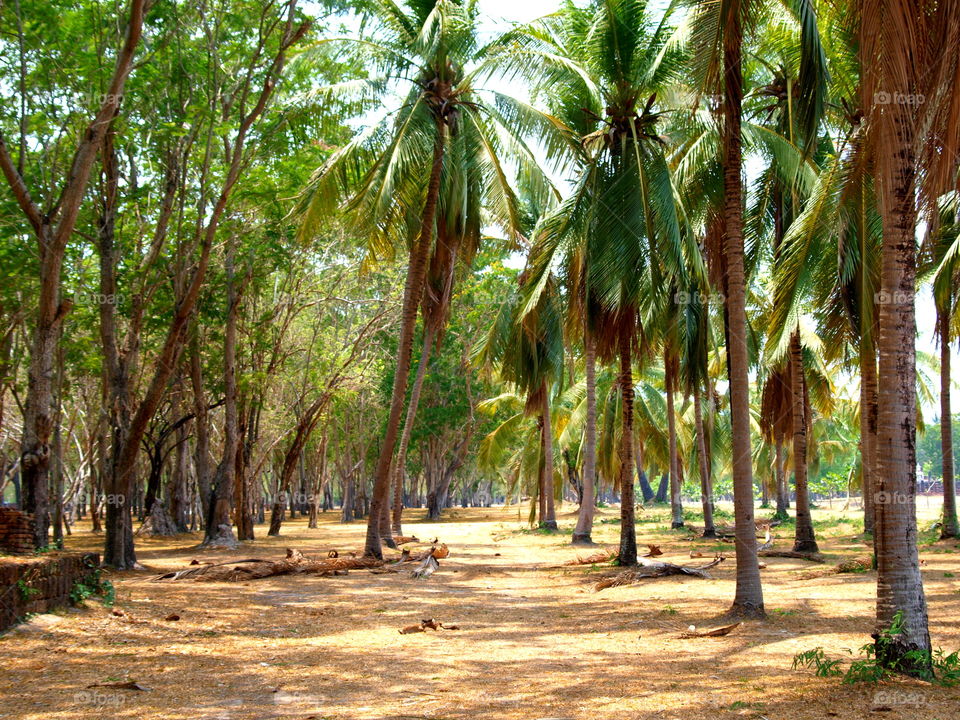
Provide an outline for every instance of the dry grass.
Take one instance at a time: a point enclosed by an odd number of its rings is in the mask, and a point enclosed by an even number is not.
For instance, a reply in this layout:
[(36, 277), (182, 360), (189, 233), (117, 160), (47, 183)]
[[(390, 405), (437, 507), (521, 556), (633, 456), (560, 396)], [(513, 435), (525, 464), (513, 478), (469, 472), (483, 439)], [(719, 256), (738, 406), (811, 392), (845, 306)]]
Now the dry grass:
[[(885, 687), (849, 686), (790, 668), (794, 654), (820, 645), (835, 658), (866, 643), (872, 624), (875, 575), (869, 572), (809, 578), (810, 562), (769, 557), (763, 574), (768, 621), (746, 623), (724, 638), (679, 638), (690, 624), (702, 629), (718, 626), (734, 592), (734, 559), (711, 569), (712, 580), (680, 576), (655, 579), (595, 594), (591, 587), (605, 567), (553, 567), (584, 552), (568, 545), (574, 514), (564, 514), (558, 535), (523, 532), (517, 508), (480, 511), (456, 509), (443, 524), (408, 523), (404, 530), (423, 539), (438, 536), (452, 551), (433, 577), (419, 582), (405, 573), (376, 574), (358, 569), (343, 577), (284, 576), (245, 583), (149, 582), (157, 573), (182, 568), (193, 558), (212, 562), (237, 557), (280, 557), (287, 546), (321, 558), (328, 549), (350, 550), (362, 546), (363, 524), (338, 525), (330, 512), (318, 530), (308, 530), (300, 520), (285, 525), (283, 538), (261, 538), (232, 554), (196, 550), (197, 537), (139, 540), (139, 558), (149, 570), (113, 575), (121, 617), (95, 603), (85, 611), (65, 611), (62, 621), (37, 632), (7, 634), (0, 642), (4, 668), (0, 678), (0, 717), (26, 720), (112, 718), (166, 720), (301, 718), (371, 719), (376, 718), (615, 718), (740, 718), (797, 719), (886, 717), (916, 720), (947, 720), (960, 716), (957, 691), (900, 679)], [(957, 543), (939, 543), (921, 548), (934, 646), (960, 648), (960, 584), (950, 574), (960, 572)], [(688, 565), (691, 548), (711, 554), (722, 546), (667, 529), (666, 514), (647, 510), (640, 519), (638, 542), (659, 544), (665, 561)], [(829, 564), (864, 555), (866, 549), (845, 524), (833, 524), (822, 544)], [(398, 630), (428, 617), (462, 629), (401, 635)], [(877, 716), (871, 713), (878, 690), (909, 701)], [(67, 543), (73, 549), (97, 549), (99, 538), (79, 531)], [(597, 523), (595, 541), (614, 546), (619, 526)], [(142, 692), (89, 685), (132, 680), (150, 689)]]

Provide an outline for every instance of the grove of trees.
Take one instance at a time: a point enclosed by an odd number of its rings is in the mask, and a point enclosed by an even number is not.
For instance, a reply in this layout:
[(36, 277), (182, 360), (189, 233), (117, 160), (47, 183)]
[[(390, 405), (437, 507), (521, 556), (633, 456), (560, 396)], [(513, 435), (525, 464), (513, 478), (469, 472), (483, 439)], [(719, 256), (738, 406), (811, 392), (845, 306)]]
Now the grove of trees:
[[(119, 570), (137, 567), (137, 528), (160, 534), (202, 532), (204, 546), (223, 547), (282, 532), (285, 519), (336, 510), (344, 522), (366, 522), (365, 554), (379, 558), (403, 531), (403, 508), (426, 507), (432, 520), (454, 505), (526, 502), (530, 523), (554, 532), (564, 503), (579, 507), (571, 542), (591, 545), (596, 502), (620, 504), (619, 564), (638, 563), (635, 511), (639, 503), (669, 503), (673, 529), (698, 511), (705, 537), (716, 536), (715, 498), (734, 501), (736, 587), (730, 612), (753, 619), (765, 616), (756, 534), (758, 505), (795, 518), (794, 552), (818, 552), (810, 502), (834, 492), (860, 504), (877, 569), (876, 629), (898, 628), (877, 659), (919, 676), (930, 668), (931, 647), (917, 545), (917, 460), (942, 479), (941, 537), (958, 538), (949, 362), (960, 324), (960, 3), (929, 0), (583, 0), (564, 0), (544, 18), (491, 32), (475, 0), (247, 0), (15, 1), (0, 5), (0, 498), (35, 516), (35, 547), (58, 546), (81, 518), (103, 535), (103, 563)], [(931, 288), (940, 357), (917, 351), (917, 296)], [(923, 408), (936, 407), (939, 426), (923, 429)]]

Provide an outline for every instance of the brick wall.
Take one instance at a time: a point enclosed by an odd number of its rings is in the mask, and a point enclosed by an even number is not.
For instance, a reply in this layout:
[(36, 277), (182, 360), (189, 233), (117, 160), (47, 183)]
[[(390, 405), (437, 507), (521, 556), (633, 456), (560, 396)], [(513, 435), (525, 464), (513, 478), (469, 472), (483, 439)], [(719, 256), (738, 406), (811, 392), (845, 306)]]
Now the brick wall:
[(69, 604), (71, 591), (76, 581), (83, 580), (92, 583), (95, 569), (99, 566), (99, 556), (94, 553), (56, 553), (28, 559), (18, 558), (0, 558), (0, 631), (5, 630), (29, 613), (43, 613)]
[(0, 553), (17, 554), (30, 554), (34, 551), (33, 529), (33, 520), (32, 516), (10, 507), (0, 507)]

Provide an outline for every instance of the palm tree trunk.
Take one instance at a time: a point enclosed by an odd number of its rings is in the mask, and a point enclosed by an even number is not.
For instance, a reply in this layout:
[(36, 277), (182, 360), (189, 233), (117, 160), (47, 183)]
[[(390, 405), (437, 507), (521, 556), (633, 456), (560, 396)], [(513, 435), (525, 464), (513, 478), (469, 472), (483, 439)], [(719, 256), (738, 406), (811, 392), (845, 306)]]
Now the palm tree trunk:
[(778, 437), (775, 442), (775, 469), (777, 492), (777, 502), (776, 517), (782, 519), (786, 519), (789, 515), (788, 511), (789, 507), (789, 494), (785, 476), (783, 450), (782, 440)]
[(671, 513), (672, 517), (671, 528), (675, 529), (684, 527), (683, 511), (681, 493), (681, 483), (679, 473), (679, 462), (677, 442), (675, 409), (674, 404), (674, 385), (673, 368), (669, 358), (665, 355), (665, 377), (669, 446), (671, 506)]
[(874, 534), (875, 516), (876, 478), (877, 406), (877, 370), (875, 349), (873, 343), (861, 339), (860, 356), (861, 385), (860, 398), (861, 464), (861, 478), (864, 513), (864, 533)]
[(414, 383), (411, 392), (403, 428), (393, 469), (393, 487), (392, 530), (393, 534), (398, 536), (402, 535), (402, 497), (405, 468), (406, 456), (414, 425), (420, 397), (429, 359), (433, 346), (435, 331), (432, 323), (427, 323), (424, 332), (421, 354)]
[(584, 441), (584, 454), (582, 486), (583, 490), (583, 497), (579, 510), (577, 525), (572, 538), (572, 544), (592, 544), (592, 527), (594, 516), (594, 506), (596, 467), (596, 350), (594, 338), (588, 327), (584, 327), (584, 334), (587, 414)]
[(954, 472), (954, 466), (950, 388), (951, 378), (951, 364), (949, 322), (950, 308), (948, 307), (938, 314), (938, 327), (940, 334), (941, 367), (940, 372), (941, 386), (940, 403), (941, 417), (940, 426), (941, 436), (943, 492), (944, 497), (941, 539), (954, 538), (959, 535)]
[(554, 468), (552, 428), (550, 408), (549, 388), (544, 380), (541, 390), (542, 443), (543, 453), (542, 476), (543, 507), (546, 513), (541, 519), (541, 527), (550, 530), (558, 530), (557, 520), (556, 522), (554, 491)]
[[(918, 557), (916, 511), (916, 354), (915, 283), (916, 265), (915, 232), (917, 216), (914, 133), (907, 109), (894, 107), (881, 117), (885, 140), (879, 180), (883, 229), (879, 314), (879, 385), (884, 391), (878, 395), (877, 493), (875, 505), (875, 543), (878, 571), (877, 602), (877, 631), (890, 628), (899, 614), (902, 625), (901, 632), (876, 643), (878, 661), (889, 667), (900, 661), (900, 670), (918, 676), (930, 671), (928, 616)], [(910, 88), (891, 83), (890, 91), (912, 92)], [(920, 659), (910, 651), (920, 651), (926, 659)]]
[(725, 231), (724, 254), (726, 278), (727, 339), (731, 413), (736, 544), (736, 590), (732, 613), (760, 618), (765, 615), (757, 552), (753, 489), (750, 419), (743, 233), (742, 142), (741, 131), (743, 89), (742, 66), (742, 43), (743, 39), (741, 1), (733, 0), (730, 4), (723, 34), (724, 115), (723, 119), (724, 177), (724, 219)]
[(386, 430), (377, 463), (364, 551), (365, 556), (382, 559), (380, 519), (389, 500), (390, 488), (390, 470), (396, 446), (401, 414), (403, 410), (411, 361), (413, 340), (420, 301), (422, 295), (428, 257), (433, 238), (435, 220), (438, 204), (445, 147), (445, 126), (438, 123), (434, 149), (432, 166), (423, 213), (420, 234), (412, 250), (407, 270), (402, 307), (397, 363)]
[(804, 552), (815, 553), (819, 551), (815, 538), (809, 502), (807, 457), (807, 418), (805, 398), (806, 387), (799, 330), (794, 330), (790, 341), (791, 385), (793, 425), (793, 455), (796, 498), (796, 523), (794, 552)]
[(620, 565), (635, 565), (637, 561), (637, 551), (635, 521), (633, 471), (634, 456), (632, 447), (633, 433), (634, 395), (631, 352), (632, 337), (630, 332), (625, 331), (621, 333), (619, 353), (620, 357), (620, 378), (622, 415), (619, 482), (620, 486), (621, 520), (620, 545), (618, 559)]
[(713, 513), (713, 500), (712, 479), (706, 449), (706, 440), (702, 412), (702, 404), (700, 388), (696, 386), (694, 394), (695, 428), (697, 439), (697, 451), (699, 462), (701, 482), (702, 506), (704, 517), (704, 525), (703, 538), (715, 538), (716, 534)]

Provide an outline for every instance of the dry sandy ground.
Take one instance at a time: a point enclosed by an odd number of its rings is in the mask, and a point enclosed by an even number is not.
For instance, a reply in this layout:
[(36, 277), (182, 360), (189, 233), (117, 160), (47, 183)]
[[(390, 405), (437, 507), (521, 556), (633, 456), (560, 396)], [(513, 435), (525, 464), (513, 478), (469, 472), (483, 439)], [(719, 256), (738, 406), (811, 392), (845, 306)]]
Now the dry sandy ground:
[[(821, 645), (831, 657), (845, 656), (867, 642), (872, 623), (875, 573), (812, 577), (818, 567), (800, 560), (770, 559), (763, 573), (768, 620), (743, 625), (725, 638), (683, 640), (678, 633), (692, 624), (704, 629), (719, 623), (734, 594), (734, 560), (728, 560), (712, 571), (713, 579), (670, 577), (593, 593), (592, 585), (608, 568), (549, 568), (584, 552), (568, 546), (573, 513), (561, 518), (567, 534), (548, 536), (524, 531), (517, 509), (455, 510), (443, 524), (408, 523), (406, 530), (425, 540), (439, 535), (452, 552), (429, 580), (358, 570), (344, 577), (278, 577), (246, 583), (150, 582), (156, 572), (184, 567), (193, 557), (205, 561), (235, 557), (280, 557), (287, 546), (318, 556), (328, 548), (361, 548), (364, 525), (338, 525), (332, 512), (315, 531), (298, 520), (285, 525), (283, 538), (257, 540), (234, 554), (196, 550), (196, 536), (139, 541), (139, 558), (150, 571), (113, 574), (121, 618), (92, 601), (88, 610), (63, 611), (61, 620), (39, 630), (11, 632), (1, 638), (0, 717), (28, 720), (98, 718), (160, 719), (385, 718), (663, 719), (736, 718), (882, 718), (948, 720), (960, 717), (960, 691), (902, 679), (880, 686), (849, 686), (790, 667), (795, 654)], [(956, 542), (927, 545), (922, 552), (934, 647), (960, 648), (960, 555)], [(719, 546), (667, 529), (665, 512), (647, 510), (638, 527), (641, 542), (661, 544), (667, 560), (687, 564), (692, 547), (711, 554)], [(846, 525), (834, 525), (823, 545), (831, 560), (864, 556), (866, 549)], [(462, 626), (460, 630), (401, 635), (397, 629), (428, 617)], [(617, 524), (598, 522), (594, 539), (613, 547), (619, 530)], [(87, 686), (130, 679), (149, 689), (141, 692)], [(67, 546), (95, 550), (99, 539), (79, 531)], [(611, 509), (597, 519), (613, 518)]]

